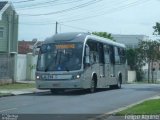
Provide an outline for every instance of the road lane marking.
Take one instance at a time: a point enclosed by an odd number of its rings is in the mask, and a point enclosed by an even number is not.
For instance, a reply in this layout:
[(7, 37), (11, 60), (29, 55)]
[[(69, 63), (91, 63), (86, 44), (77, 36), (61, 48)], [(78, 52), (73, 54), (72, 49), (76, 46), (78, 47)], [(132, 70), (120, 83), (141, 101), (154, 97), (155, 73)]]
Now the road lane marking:
[(18, 108), (11, 108), (9, 109), (1, 110), (0, 112), (4, 112), (14, 110)]

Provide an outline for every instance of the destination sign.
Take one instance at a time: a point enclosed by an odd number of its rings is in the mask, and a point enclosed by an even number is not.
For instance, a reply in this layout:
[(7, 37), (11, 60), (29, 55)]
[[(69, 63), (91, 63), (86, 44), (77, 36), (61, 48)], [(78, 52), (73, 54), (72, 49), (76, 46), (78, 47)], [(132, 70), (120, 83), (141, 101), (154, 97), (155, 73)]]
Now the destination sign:
[(56, 45), (56, 49), (71, 49), (75, 48), (75, 44), (63, 44), (59, 45)]

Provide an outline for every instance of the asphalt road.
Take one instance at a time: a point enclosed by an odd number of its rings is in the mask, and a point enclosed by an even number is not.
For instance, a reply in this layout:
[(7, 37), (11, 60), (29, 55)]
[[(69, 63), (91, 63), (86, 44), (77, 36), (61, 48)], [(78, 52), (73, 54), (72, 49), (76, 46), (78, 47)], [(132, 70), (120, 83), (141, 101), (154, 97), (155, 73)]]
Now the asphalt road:
[(0, 98), (0, 114), (4, 113), (23, 114), (101, 114), (109, 112), (117, 109), (134, 103), (142, 100), (156, 95), (160, 95), (160, 84), (127, 84), (122, 86), (122, 89), (110, 89), (100, 90), (95, 93), (91, 93), (84, 91), (73, 91), (61, 93), (54, 95), (53, 95), (49, 92), (31, 94), (15, 96), (5, 97)]

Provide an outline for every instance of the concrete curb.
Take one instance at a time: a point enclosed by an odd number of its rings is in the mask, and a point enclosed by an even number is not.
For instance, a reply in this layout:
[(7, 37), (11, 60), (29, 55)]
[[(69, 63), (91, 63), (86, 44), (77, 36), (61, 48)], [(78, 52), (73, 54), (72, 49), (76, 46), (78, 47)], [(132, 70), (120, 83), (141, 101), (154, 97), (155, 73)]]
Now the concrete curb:
[(7, 94), (5, 95), (0, 95), (0, 99), (2, 97), (4, 97), (14, 96), (14, 94)]

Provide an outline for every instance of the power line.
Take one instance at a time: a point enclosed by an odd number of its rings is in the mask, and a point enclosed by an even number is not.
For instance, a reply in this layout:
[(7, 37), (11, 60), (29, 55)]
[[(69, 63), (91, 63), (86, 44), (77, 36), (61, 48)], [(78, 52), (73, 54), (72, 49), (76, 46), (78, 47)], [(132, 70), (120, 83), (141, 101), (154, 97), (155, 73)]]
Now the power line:
[[(114, 1), (109, 3), (110, 6), (108, 7), (106, 7), (106, 4), (103, 4), (103, 3), (99, 5), (100, 9), (95, 9), (99, 7), (94, 7), (94, 9), (89, 8), (85, 10), (87, 13), (87, 15), (91, 16), (95, 16), (95, 14), (98, 15), (102, 14), (105, 10), (106, 13), (106, 8), (108, 9), (113, 7), (111, 6), (116, 6), (122, 4), (123, 2), (127, 3), (125, 2), (130, 0), (120, 0), (122, 1), (118, 0), (120, 1)], [(67, 17), (63, 17), (65, 16), (63, 15), (62, 19), (58, 19), (58, 21), (64, 21), (62, 20), (69, 21), (67, 20), (65, 20), (69, 18), (69, 20), (72, 18), (74, 18), (79, 19), (81, 15), (85, 16), (84, 15), (84, 11), (79, 11), (83, 14), (78, 13), (80, 14), (77, 15), (77, 13), (74, 17), (74, 14), (70, 15), (67, 15)], [(82, 19), (85, 18), (85, 17), (82, 17)]]
[[(82, 20), (87, 19), (89, 19), (95, 17), (104, 15), (109, 12), (112, 13), (117, 11), (118, 9), (119, 11), (130, 7), (136, 5), (140, 3), (139, 1), (138, 3), (138, 0), (137, 1), (132, 3), (128, 4), (127, 5), (112, 9), (111, 10), (106, 12), (99, 15), (100, 14), (97, 15), (85, 17), (77, 19), (71, 20), (60, 22), (58, 22), (62, 24), (61, 25), (74, 28), (76, 29), (87, 30), (87, 29), (76, 27), (63, 24), (61, 23), (69, 22), (78, 21), (84, 19)], [(44, 25), (55, 24), (55, 22), (47, 22), (45, 23), (22, 23), (20, 24), (29, 25)], [(144, 3), (146, 1), (140, 1)]]
[(31, 16), (35, 16), (48, 15), (56, 14), (66, 12), (77, 9), (88, 6), (89, 5), (94, 4), (94, 3), (102, 1), (103, 0), (94, 1), (96, 0), (91, 0), (91, 1), (78, 5), (77, 6), (66, 9), (54, 12), (52, 12), (41, 14), (21, 14), (24, 15)]
[(111, 9), (111, 10), (100, 14), (89, 16), (76, 19), (68, 20), (60, 22), (62, 23), (71, 22), (83, 20), (88, 19), (94, 18), (100, 16), (102, 16), (106, 14), (110, 14), (115, 12), (120, 11), (127, 8), (134, 6), (142, 2), (142, 3), (150, 1), (150, 0), (141, 1), (143, 0), (140, 1), (138, 0), (137, 1), (123, 6), (116, 8)]
[[(87, 9), (85, 10), (86, 11), (88, 15), (92, 15), (94, 12), (94, 14), (98, 12), (99, 10), (103, 10), (104, 11), (106, 7), (106, 3), (105, 5), (102, 1), (100, 4), (98, 4), (100, 7), (100, 9), (96, 10), (97, 9), (91, 9), (87, 7)], [(81, 14), (80, 13), (78, 15), (76, 14), (78, 16), (73, 16), (73, 14), (71, 15), (72, 14), (67, 14), (66, 12), (66, 16), (68, 17), (64, 18), (64, 14), (60, 16), (60, 20), (59, 17), (56, 17), (56, 20), (59, 21), (65, 20), (66, 22), (66, 19), (70, 16), (72, 18), (76, 18), (80, 17)], [(126, 3), (126, 0), (122, 0), (120, 1), (116, 2), (118, 1), (114, 2), (116, 1), (112, 2), (109, 2), (109, 4), (110, 6), (114, 6), (119, 5), (119, 4), (124, 2), (125, 1)], [(46, 23), (41, 23), (44, 25), (45, 24), (45, 26), (48, 22), (48, 24), (53, 23), (53, 20), (47, 21), (45, 21), (52, 18), (50, 18), (42, 17), (44, 18), (40, 20), (43, 21), (47, 22)], [(81, 12), (83, 12), (82, 15), (83, 13), (84, 15), (84, 11), (80, 11)], [(98, 8), (96, 7), (94, 7), (94, 8)], [(87, 12), (90, 11), (90, 13)], [(107, 8), (109, 8), (108, 6)], [(93, 5), (92, 7), (93, 8)], [(37, 22), (36, 23), (37, 25)]]
[(69, 28), (81, 30), (89, 32), (92, 32), (94, 30), (84, 29), (86, 28), (77, 27), (69, 25), (64, 24), (60, 24), (57, 22), (53, 23), (48, 23), (50, 24), (46, 23), (47, 24), (43, 23), (45, 24), (32, 23), (21, 23), (19, 24), (28, 25), (39, 25), (37, 26), (41, 25), (45, 25), (56, 24), (56, 29), (55, 27), (56, 30), (55, 31), (56, 35), (58, 31), (57, 32), (58, 28), (57, 24), (59, 24), (60, 28), (60, 32), (61, 30), (61, 26), (69, 27)]
[(37, 25), (37, 26), (41, 25), (45, 25), (56, 24), (56, 22), (52, 22), (48, 23), (50, 22), (42, 23), (35, 23), (31, 22), (33, 23), (29, 22), (31, 23), (24, 22), (20, 22), (19, 24), (26, 25)]
[[(109, 14), (117, 11), (118, 10), (119, 11), (130, 7), (138, 4), (141, 2), (145, 3), (144, 2), (147, 0), (143, 1), (138, 1), (138, 0), (135, 2), (133, 2), (129, 4), (121, 6), (122, 7), (116, 7), (118, 8), (109, 9), (111, 10), (106, 12), (106, 10), (104, 13), (96, 15), (89, 16), (81, 18), (70, 20), (60, 22), (58, 23), (63, 23), (77, 21), (81, 20), (88, 19), (100, 16), (104, 15), (108, 13), (109, 13)], [(25, 23), (23, 24), (30, 25), (28, 24), (35, 25), (42, 25), (55, 24), (55, 21), (54, 23), (52, 22), (47, 22), (45, 23)]]
[[(21, 7), (18, 8), (19, 12), (21, 10), (27, 10), (34, 9), (47, 7), (51, 6), (54, 7), (52, 6), (64, 5), (73, 3), (80, 2), (79, 0), (76, 0), (68, 2), (56, 3), (54, 3), (58, 0), (53, 0), (55, 1), (46, 2), (39, 4), (40, 3), (28, 6), (23, 7), (25, 6)], [(80, 0), (83, 1), (85, 0)], [(49, 3), (50, 3), (50, 4), (49, 5)], [(55, 4), (52, 4), (53, 3)]]
[(37, 0), (23, 0), (25, 1), (22, 1), (12, 2), (16, 4), (20, 3), (23, 3), (35, 1)]
[(98, 1), (94, 0), (89, 0), (91, 1), (78, 5), (77, 6), (66, 9), (54, 12), (45, 13), (41, 14), (22, 14), (20, 15), (29, 16), (38, 16), (47, 15), (51, 15), (55, 14), (62, 13), (74, 10), (82, 8), (88, 6), (92, 4), (94, 4), (103, 0), (96, 0)]
[[(150, 0), (146, 1), (146, 0), (139, 1), (138, 0), (129, 4), (122, 5), (122, 6), (110, 9), (109, 10), (104, 12), (100, 14), (94, 15), (90, 16), (92, 15), (86, 17), (75, 19), (64, 21), (61, 22), (60, 25), (68, 27), (75, 29), (77, 29), (87, 31), (92, 31), (94, 30), (89, 30), (84, 28), (72, 26), (64, 24), (63, 23), (71, 22), (76, 21), (84, 20), (85, 19), (89, 19), (95, 17), (101, 16), (107, 14), (108, 13), (109, 14), (113, 13), (117, 11), (120, 11), (125, 9), (139, 4), (142, 3), (148, 2)], [(19, 24), (28, 25), (39, 25), (37, 26), (42, 25), (46, 25), (55, 24), (55, 22), (50, 22), (42, 23), (38, 23), (34, 22), (36, 23), (21, 23)]]
[(94, 31), (92, 30), (91, 30), (79, 27), (72, 26), (64, 24), (61, 23), (60, 25), (72, 28), (81, 30), (90, 31)]
[[(140, 2), (143, 2), (143, 1), (139, 1), (137, 0), (136, 2), (130, 3), (131, 4), (124, 5), (119, 7), (111, 9), (108, 11), (107, 12), (106, 11), (102, 13), (98, 13), (97, 15), (91, 15), (86, 17), (78, 18), (76, 16), (75, 18), (77, 18), (77, 19), (72, 19), (72, 20), (65, 20), (66, 21), (58, 20), (58, 21), (61, 21), (61, 24), (63, 22), (64, 24), (66, 22), (80, 21), (80, 20), (90, 19), (90, 18), (98, 17), (98, 16), (101, 16), (107, 14), (107, 13), (109, 14), (117, 11), (117, 10), (120, 11), (120, 10), (126, 9), (126, 8), (139, 4)], [(72, 18), (73, 18), (73, 15), (72, 15)], [(63, 19), (64, 20), (64, 18)], [(145, 1), (144, 1), (145, 2)], [(115, 5), (114, 5), (115, 6)], [(96, 12), (97, 12), (97, 11)], [(95, 12), (94, 12), (95, 13)]]
[[(51, 23), (26, 23), (22, 22), (18, 24), (27, 25), (34, 25), (38, 26), (41, 25), (45, 25), (56, 24), (56, 22), (51, 22), (53, 23), (49, 22)], [(59, 25), (72, 28), (75, 29), (83, 30), (88, 31), (93, 31), (91, 30), (80, 27), (77, 27), (73, 26), (60, 23), (58, 23)], [(58, 27), (58, 26), (57, 25), (57, 27)]]
[(59, 0), (52, 0), (50, 1), (40, 2), (33, 4), (31, 4), (27, 6), (21, 6), (17, 8), (23, 8), (21, 9), (33, 7), (41, 5), (49, 4), (57, 2)]

